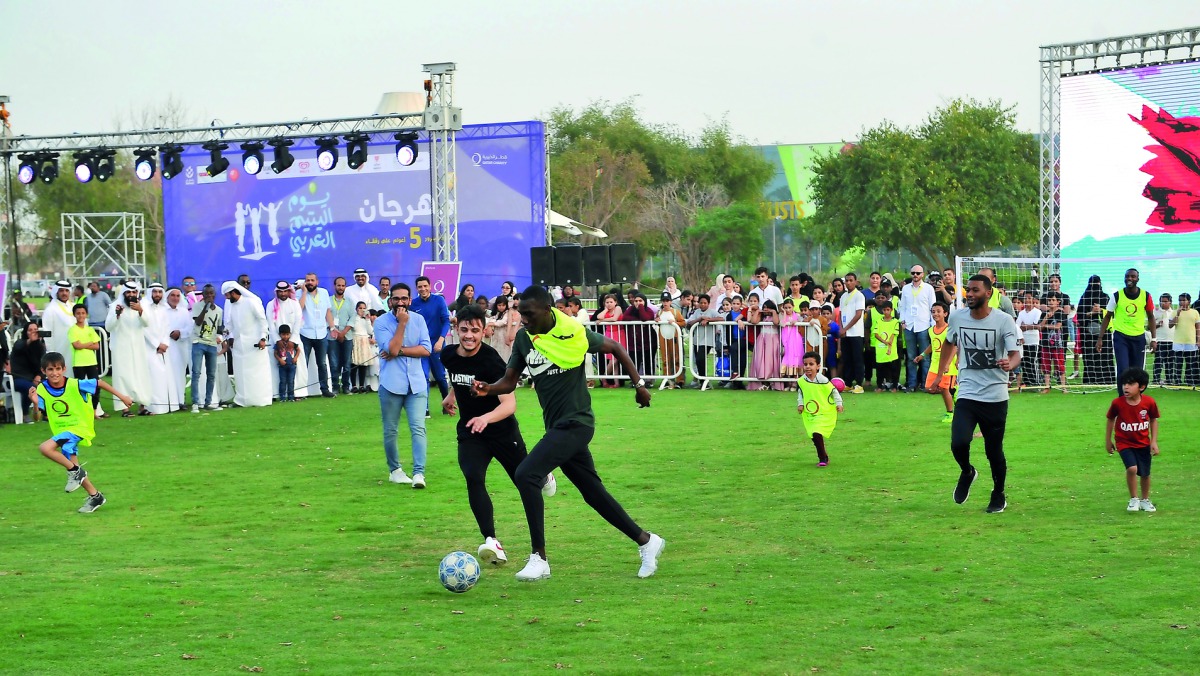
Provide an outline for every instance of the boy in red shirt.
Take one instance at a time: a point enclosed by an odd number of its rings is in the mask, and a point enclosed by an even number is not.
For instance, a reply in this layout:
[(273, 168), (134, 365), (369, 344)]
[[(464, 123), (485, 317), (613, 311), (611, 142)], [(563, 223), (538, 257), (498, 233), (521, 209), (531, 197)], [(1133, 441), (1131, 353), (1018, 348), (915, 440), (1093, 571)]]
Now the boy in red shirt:
[[(1156, 508), (1149, 499), (1151, 455), (1159, 455), (1157, 440), (1159, 412), (1155, 400), (1143, 394), (1149, 383), (1149, 374), (1141, 368), (1131, 367), (1120, 374), (1119, 382), (1123, 395), (1113, 400), (1108, 411), (1105, 447), (1110, 456), (1114, 451), (1114, 429), (1115, 433), (1115, 447), (1126, 467), (1126, 476), (1130, 497), (1127, 512), (1155, 512)], [(1137, 497), (1138, 476), (1140, 479), (1141, 499)]]

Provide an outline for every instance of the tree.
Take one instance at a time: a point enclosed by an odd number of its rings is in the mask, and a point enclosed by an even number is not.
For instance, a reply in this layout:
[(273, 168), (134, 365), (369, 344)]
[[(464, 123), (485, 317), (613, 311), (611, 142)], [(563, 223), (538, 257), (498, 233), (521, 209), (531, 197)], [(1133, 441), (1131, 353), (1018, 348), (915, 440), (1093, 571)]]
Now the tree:
[(557, 210), (581, 222), (605, 230), (613, 239), (633, 239), (637, 233), (633, 223), (642, 203), (642, 190), (649, 182), (649, 171), (637, 153), (616, 151), (592, 139), (585, 139), (568, 147), (551, 162), (552, 205)]
[(986, 104), (959, 100), (934, 112), (917, 130), (903, 130), (888, 122), (865, 132), (856, 146), (814, 160), (813, 196), (819, 207), (811, 219), (817, 239), (840, 250), (858, 245), (911, 250), (932, 270), (952, 265), (955, 255), (971, 255), (991, 248), (1036, 240), (1038, 228), (1038, 176), (1037, 149), (1033, 137), (1014, 128), (1014, 111), (994, 101)]

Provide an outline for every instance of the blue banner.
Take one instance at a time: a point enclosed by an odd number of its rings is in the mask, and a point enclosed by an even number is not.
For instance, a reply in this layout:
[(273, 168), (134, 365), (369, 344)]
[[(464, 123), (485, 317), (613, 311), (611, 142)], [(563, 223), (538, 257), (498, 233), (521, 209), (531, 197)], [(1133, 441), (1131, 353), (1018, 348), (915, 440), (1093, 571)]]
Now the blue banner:
[[(264, 150), (265, 166), (257, 176), (242, 171), (240, 149), (235, 145), (225, 152), (231, 167), (213, 178), (205, 173), (210, 153), (194, 145), (183, 153), (184, 173), (163, 183), (165, 241), (168, 279), (174, 282), (189, 274), (200, 283), (219, 283), (247, 273), (259, 295), (280, 280), (294, 281), (313, 271), (325, 286), (336, 276), (351, 278), (354, 268), (365, 267), (374, 281), (383, 276), (410, 283), (420, 273), (421, 263), (432, 260), (431, 195), (428, 144), (420, 140), (417, 162), (408, 168), (398, 164), (391, 134), (372, 136), (367, 162), (355, 170), (348, 169), (344, 145), (338, 146), (339, 162), (332, 171), (322, 172), (316, 166), (316, 146), (310, 141), (298, 141), (291, 149), (296, 162), (278, 176), (271, 171), (271, 148)], [(493, 297), (505, 280), (513, 281), (518, 289), (531, 282), (529, 248), (544, 245), (545, 148), (543, 123), (537, 122), (466, 126), (457, 137), (457, 187), (459, 247), (463, 281), (475, 284), (479, 293)]]

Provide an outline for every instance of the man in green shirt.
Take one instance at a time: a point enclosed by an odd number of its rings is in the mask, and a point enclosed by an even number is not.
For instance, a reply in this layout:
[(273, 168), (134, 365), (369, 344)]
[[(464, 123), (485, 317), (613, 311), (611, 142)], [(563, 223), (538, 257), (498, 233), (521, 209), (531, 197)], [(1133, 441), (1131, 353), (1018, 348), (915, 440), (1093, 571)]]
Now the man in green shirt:
[(532, 553), (527, 566), (515, 575), (520, 581), (533, 581), (551, 577), (545, 546), (543, 497), (541, 491), (546, 475), (558, 466), (579, 491), (585, 501), (611, 524), (638, 544), (641, 563), (638, 576), (644, 578), (654, 575), (665, 540), (640, 528), (607, 491), (598, 475), (588, 446), (595, 432), (595, 419), (591, 407), (584, 366), (588, 353), (610, 354), (621, 363), (636, 386), (636, 400), (640, 408), (650, 406), (651, 395), (628, 353), (619, 343), (586, 329), (577, 321), (554, 308), (551, 294), (541, 286), (530, 286), (521, 294), (519, 311), (525, 326), (517, 332), (505, 376), (494, 384), (474, 380), (472, 396), (498, 396), (513, 392), (523, 371), (528, 367), (542, 408), (546, 433), (517, 468), (514, 479), (522, 498), (531, 536)]

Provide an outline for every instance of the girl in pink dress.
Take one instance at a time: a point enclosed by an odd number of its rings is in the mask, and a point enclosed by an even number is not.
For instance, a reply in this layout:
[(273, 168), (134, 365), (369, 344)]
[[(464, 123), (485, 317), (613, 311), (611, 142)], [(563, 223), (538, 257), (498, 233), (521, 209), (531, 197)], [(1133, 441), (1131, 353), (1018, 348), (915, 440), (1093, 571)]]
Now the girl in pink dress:
[[(767, 300), (758, 308), (758, 294), (751, 294), (750, 299), (750, 310), (747, 314), (747, 323), (758, 325), (754, 343), (753, 357), (751, 362), (748, 376), (751, 378), (764, 379), (780, 377), (780, 351), (779, 318), (774, 301)], [(752, 381), (747, 384), (747, 390), (785, 390), (785, 385), (781, 382), (756, 382)]]
[[(782, 377), (797, 378), (803, 373), (803, 357), (805, 349), (805, 342), (803, 332), (805, 319), (802, 315), (795, 313), (793, 299), (785, 298), (782, 305), (782, 310), (779, 319), (781, 341), (783, 352), (780, 371)], [(794, 391), (797, 387), (791, 386), (788, 391)]]

